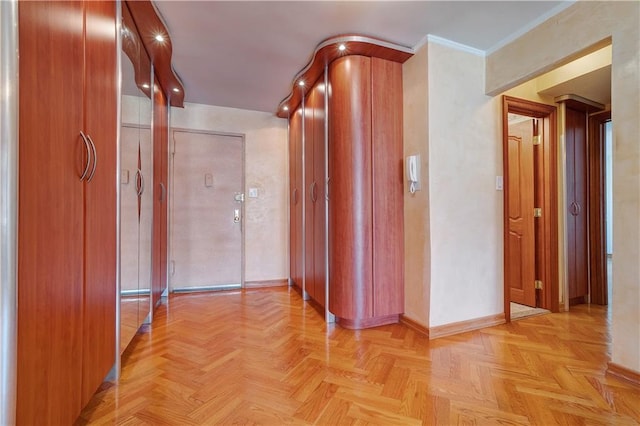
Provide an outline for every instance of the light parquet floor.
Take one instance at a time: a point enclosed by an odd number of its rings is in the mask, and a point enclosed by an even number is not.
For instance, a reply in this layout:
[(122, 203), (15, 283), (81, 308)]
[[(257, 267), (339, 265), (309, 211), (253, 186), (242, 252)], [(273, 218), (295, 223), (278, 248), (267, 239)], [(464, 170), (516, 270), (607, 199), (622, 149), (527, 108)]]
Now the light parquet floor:
[(550, 314), (431, 341), (400, 324), (355, 332), (326, 324), (313, 308), (304, 303), (294, 290), (282, 287), (273, 289), (174, 295), (155, 314), (153, 327), (136, 337), (125, 355), (120, 383), (105, 383), (79, 417), (77, 424), (146, 424), (161, 425), (265, 424), (270, 425), (299, 424), (347, 425), (352, 424), (522, 425), (583, 424), (640, 424), (640, 389), (604, 374), (610, 355), (609, 317), (605, 307), (573, 306), (571, 313)]

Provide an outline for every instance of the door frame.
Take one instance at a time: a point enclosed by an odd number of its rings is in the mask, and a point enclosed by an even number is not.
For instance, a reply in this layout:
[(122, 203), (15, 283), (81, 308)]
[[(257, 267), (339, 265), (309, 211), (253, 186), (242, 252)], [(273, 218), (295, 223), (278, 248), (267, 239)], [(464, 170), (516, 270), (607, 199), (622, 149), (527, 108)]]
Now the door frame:
[(168, 261), (167, 287), (169, 293), (173, 293), (174, 289), (171, 283), (172, 270), (175, 266), (173, 258), (173, 222), (174, 218), (173, 203), (174, 189), (175, 191), (174, 179), (175, 140), (173, 136), (174, 132), (182, 132), (217, 136), (240, 137), (242, 146), (241, 153), (242, 156), (241, 161), (242, 173), (241, 184), (242, 192), (245, 196), (241, 206), (241, 272), (240, 270), (241, 289), (245, 289), (245, 256), (246, 230), (245, 213), (246, 195), (245, 191), (246, 181), (246, 135), (242, 133), (227, 132), (176, 127), (169, 126), (170, 137), (169, 138), (169, 180), (168, 221), (170, 225), (168, 230), (167, 247), (169, 256)]
[(503, 265), (504, 312), (506, 322), (510, 322), (510, 286), (507, 279), (509, 275), (509, 265), (508, 256), (509, 250), (508, 225), (507, 221), (510, 191), (509, 184), (508, 143), (508, 114), (513, 113), (543, 120), (543, 128), (540, 159), (542, 190), (542, 217), (538, 219), (542, 229), (540, 233), (540, 247), (536, 247), (536, 252), (541, 253), (542, 257), (541, 261), (543, 286), (540, 297), (542, 307), (553, 312), (559, 312), (558, 245), (558, 191), (557, 162), (558, 154), (557, 131), (557, 107), (504, 95), (503, 100), (503, 118), (502, 122), (503, 130), (502, 144), (503, 148), (503, 179), (504, 187), (503, 220), (503, 240), (504, 244)]
[(604, 123), (611, 121), (611, 110), (589, 114), (588, 121), (587, 148), (588, 181), (587, 186), (588, 214), (589, 271), (589, 303), (608, 305), (608, 285), (606, 243), (606, 227), (605, 216), (606, 202), (605, 175), (606, 169)]

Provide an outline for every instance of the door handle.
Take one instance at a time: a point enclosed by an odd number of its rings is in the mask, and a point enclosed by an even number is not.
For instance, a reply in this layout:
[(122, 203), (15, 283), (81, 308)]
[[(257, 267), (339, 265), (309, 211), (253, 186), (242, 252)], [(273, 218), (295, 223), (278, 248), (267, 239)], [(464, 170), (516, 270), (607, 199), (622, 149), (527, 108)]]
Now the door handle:
[(83, 140), (85, 147), (87, 155), (87, 159), (84, 170), (80, 178), (80, 181), (83, 181), (87, 175), (90, 166), (91, 160), (91, 155), (90, 146), (86, 136), (85, 135), (81, 130), (80, 134)]
[(240, 209), (235, 209), (234, 212), (234, 223), (239, 223), (240, 221)]
[(161, 191), (160, 194), (160, 202), (164, 202), (166, 195), (166, 189), (164, 183), (161, 182), (159, 183)]
[(97, 151), (95, 145), (93, 141), (89, 135), (87, 135), (87, 138), (90, 143), (92, 149), (93, 155), (93, 166), (92, 170), (87, 179), (87, 182), (91, 182), (95, 174), (98, 160)]

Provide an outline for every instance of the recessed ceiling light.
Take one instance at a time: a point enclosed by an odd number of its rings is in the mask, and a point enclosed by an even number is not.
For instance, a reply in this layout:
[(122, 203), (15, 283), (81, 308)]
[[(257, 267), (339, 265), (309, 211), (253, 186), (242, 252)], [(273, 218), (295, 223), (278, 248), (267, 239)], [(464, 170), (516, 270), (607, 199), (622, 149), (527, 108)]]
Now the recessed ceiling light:
[(284, 111), (288, 111), (289, 110), (288, 106), (285, 105), (283, 108)]
[(146, 89), (148, 89), (150, 87), (149, 84), (145, 83), (141, 85), (143, 86), (142, 87)]
[(298, 83), (298, 85), (302, 87), (305, 86), (305, 82), (302, 80), (301, 79)]
[(163, 35), (159, 34), (158, 33), (155, 37), (155, 40), (159, 42), (164, 42), (165, 39)]
[(173, 88), (173, 92), (177, 92), (176, 93), (181, 91), (177, 88)]
[(346, 48), (345, 44), (340, 44), (338, 48), (339, 51), (343, 51), (347, 49)]

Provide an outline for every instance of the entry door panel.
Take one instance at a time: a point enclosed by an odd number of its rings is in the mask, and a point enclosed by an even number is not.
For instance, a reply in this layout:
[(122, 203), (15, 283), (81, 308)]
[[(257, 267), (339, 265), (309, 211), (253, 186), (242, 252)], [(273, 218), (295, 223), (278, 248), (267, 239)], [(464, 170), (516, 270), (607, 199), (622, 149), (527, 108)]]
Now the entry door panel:
[(174, 263), (171, 279), (172, 289), (191, 289), (199, 287), (241, 286), (242, 274), (242, 202), (235, 199), (242, 195), (243, 181), (243, 142), (242, 137), (182, 131), (173, 131), (174, 149), (173, 192), (172, 259)]
[(511, 301), (517, 303), (535, 307), (535, 233), (533, 212), (534, 208), (534, 169), (533, 146), (533, 126), (531, 118), (524, 121), (509, 125), (508, 148), (509, 182), (508, 228), (509, 242), (508, 265), (508, 281), (511, 288)]

